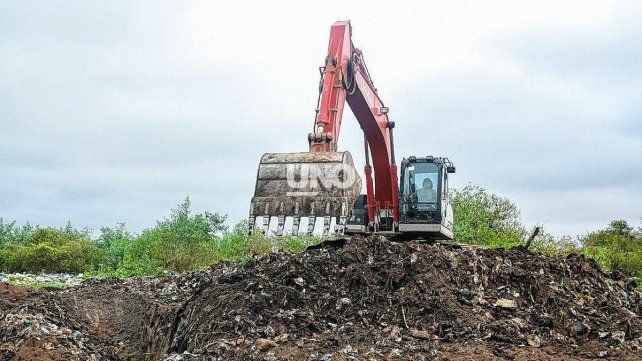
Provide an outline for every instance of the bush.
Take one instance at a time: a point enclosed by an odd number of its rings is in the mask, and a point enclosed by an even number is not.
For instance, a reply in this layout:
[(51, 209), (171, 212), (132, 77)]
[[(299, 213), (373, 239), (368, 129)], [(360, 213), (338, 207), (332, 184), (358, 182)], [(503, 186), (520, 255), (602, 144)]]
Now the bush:
[(516, 205), (507, 199), (487, 192), (482, 188), (469, 185), (460, 190), (453, 190), (451, 202), (454, 214), (454, 237), (456, 241), (471, 244), (477, 244), (487, 246), (508, 248), (523, 243), (526, 236), (526, 231), (519, 218), (520, 213)]
[(96, 256), (95, 258), (97, 262), (95, 266), (96, 269), (105, 271), (114, 270), (124, 266), (125, 256), (129, 248), (135, 240), (135, 236), (128, 232), (125, 227), (125, 223), (119, 223), (116, 227), (112, 228), (108, 227), (102, 227), (100, 236), (95, 240), (96, 248)]
[(25, 243), (31, 234), (33, 234), (37, 228), (30, 225), (28, 222), (24, 225), (20, 227), (16, 225), (16, 222), (14, 221), (7, 223), (0, 217), (0, 247), (8, 243), (21, 244)]
[(68, 224), (61, 229), (32, 227), (28, 224), (19, 228), (14, 222), (4, 223), (0, 218), (0, 270), (12, 272), (81, 272), (96, 276), (111, 276), (158, 275), (168, 271), (182, 272), (205, 268), (223, 259), (244, 261), (257, 254), (263, 254), (279, 249), (298, 253), (310, 245), (320, 242), (323, 238), (314, 236), (296, 236), (288, 235), (278, 238), (265, 237), (258, 233), (247, 237), (247, 222), (239, 222), (231, 230), (224, 224), (226, 216), (208, 212), (192, 214), (190, 201), (188, 197), (175, 209), (171, 210), (170, 216), (138, 235), (128, 232), (124, 223), (100, 229), (100, 235), (92, 241), (89, 229), (79, 230)]
[(550, 234), (546, 234), (543, 230), (533, 241), (530, 249), (536, 252), (542, 253), (551, 256), (559, 256), (564, 257), (572, 253), (580, 253), (581, 251), (578, 242), (573, 241), (570, 237), (567, 236), (558, 238)]
[(256, 254), (263, 254), (279, 249), (300, 253), (308, 245), (317, 243), (323, 238), (311, 236), (286, 236), (279, 238), (264, 237), (258, 233), (247, 237), (247, 223), (243, 220), (230, 229), (224, 225), (226, 216), (208, 212), (196, 214), (192, 214), (189, 197), (183, 203), (171, 211), (170, 217), (157, 223), (155, 227), (144, 230), (138, 237), (126, 232), (125, 225), (121, 224), (114, 228), (105, 227), (101, 229), (101, 235), (96, 241), (97, 247), (95, 259), (99, 260), (93, 275), (114, 275), (123, 277), (137, 275), (156, 275), (168, 271), (182, 272), (205, 268), (223, 259), (244, 261)]
[(223, 259), (234, 259), (248, 255), (250, 253), (249, 249), (252, 242), (259, 239), (254, 237), (250, 238), (247, 234), (247, 221), (241, 221), (234, 226), (231, 231), (226, 230), (224, 234), (216, 243), (216, 250)]
[[(280, 250), (299, 253), (309, 246), (323, 241), (324, 237), (287, 235), (278, 238), (262, 236), (259, 232), (247, 237), (247, 222), (240, 222), (230, 229), (224, 224), (226, 216), (208, 212), (192, 214), (189, 197), (175, 209), (171, 210), (170, 216), (138, 235), (127, 232), (124, 223), (100, 229), (100, 235), (92, 241), (90, 229), (79, 230), (68, 224), (61, 228), (41, 228), (28, 224), (18, 227), (15, 222), (6, 223), (0, 218), (0, 272), (46, 272), (85, 273), (110, 276), (157, 275), (169, 271), (182, 272), (205, 268), (224, 259), (245, 262), (255, 255)], [(453, 190), (452, 200), (455, 218), (454, 231), (456, 241), (487, 246), (508, 248), (524, 243), (529, 233), (520, 220), (518, 208), (510, 200), (487, 192), (481, 187), (468, 186), (460, 190)], [(635, 230), (624, 221), (613, 221), (606, 229), (586, 234), (576, 242), (567, 237), (558, 238), (544, 232), (534, 239), (530, 249), (553, 256), (563, 256), (575, 252), (581, 252), (595, 259), (606, 269), (617, 270), (631, 277), (642, 277), (642, 230)]]
[(118, 273), (124, 275), (157, 274), (167, 270), (182, 272), (206, 267), (220, 260), (221, 256), (217, 244), (221, 236), (227, 229), (224, 223), (226, 216), (208, 212), (192, 215), (190, 201), (187, 197), (184, 202), (171, 211), (170, 218), (158, 222), (155, 227), (143, 231), (141, 235), (133, 240), (123, 229), (107, 230), (103, 233), (106, 240), (111, 240), (107, 248), (107, 255), (111, 265), (117, 264)]
[(11, 272), (39, 272), (62, 273), (80, 273), (91, 268), (94, 261), (94, 246), (91, 241), (79, 234), (52, 228), (40, 228), (30, 235), (24, 243), (13, 242), (5, 244), (0, 250), (0, 270)]
[(606, 269), (619, 271), (630, 277), (642, 277), (642, 234), (633, 230), (626, 221), (620, 220), (616, 220), (611, 222), (607, 228), (599, 231), (590, 233), (581, 238), (583, 246), (583, 253), (599, 262)]

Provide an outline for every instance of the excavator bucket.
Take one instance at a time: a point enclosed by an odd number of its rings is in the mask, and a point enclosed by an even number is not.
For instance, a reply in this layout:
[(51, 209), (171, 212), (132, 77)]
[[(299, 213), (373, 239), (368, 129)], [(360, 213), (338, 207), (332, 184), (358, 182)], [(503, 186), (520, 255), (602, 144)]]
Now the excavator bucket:
[(254, 196), (251, 201), (248, 224), (251, 235), (258, 217), (262, 217), (261, 232), (267, 235), (272, 218), (276, 217), (277, 221), (276, 235), (281, 236), (284, 231), (286, 217), (292, 217), (292, 234), (298, 234), (302, 218), (307, 218), (307, 234), (313, 234), (317, 217), (323, 217), (323, 234), (329, 234), (332, 218), (336, 219), (336, 231), (342, 233), (346, 222), (352, 211), (353, 204), (361, 190), (361, 179), (355, 169), (350, 152), (300, 152), (298, 153), (266, 153), (261, 159), (258, 170)]

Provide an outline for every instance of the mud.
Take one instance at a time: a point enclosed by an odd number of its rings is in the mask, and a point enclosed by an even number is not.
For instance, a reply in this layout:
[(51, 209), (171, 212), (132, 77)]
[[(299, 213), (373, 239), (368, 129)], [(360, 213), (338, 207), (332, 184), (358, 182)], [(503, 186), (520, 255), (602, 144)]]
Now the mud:
[(579, 255), (553, 258), (518, 250), (494, 250), (471, 247), (417, 243), (393, 243), (381, 238), (355, 238), (321, 245), (298, 255), (278, 253), (258, 258), (243, 267), (223, 262), (206, 271), (176, 277), (91, 280), (67, 290), (31, 290), (0, 282), (0, 360), (202, 360), (255, 359), (259, 360), (440, 359), (470, 360), (552, 359), (642, 359), (642, 300), (633, 282), (618, 274), (604, 273), (594, 262)]

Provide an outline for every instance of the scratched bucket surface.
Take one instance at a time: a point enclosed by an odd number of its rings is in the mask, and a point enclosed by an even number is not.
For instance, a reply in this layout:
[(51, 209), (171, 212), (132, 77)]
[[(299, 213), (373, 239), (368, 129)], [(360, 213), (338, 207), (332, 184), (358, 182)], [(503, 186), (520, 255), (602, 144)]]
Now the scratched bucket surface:
[[(349, 152), (301, 152), (297, 153), (266, 153), (261, 159), (258, 170), (254, 196), (251, 201), (249, 222), (251, 231), (257, 216), (262, 216), (266, 218), (269, 226), (269, 217), (279, 217), (279, 226), (276, 234), (283, 233), (279, 230), (282, 226), (284, 217), (293, 217), (295, 224), (294, 234), (298, 232), (298, 222), (301, 217), (339, 217), (341, 223), (345, 224), (345, 220), (351, 213), (353, 204), (361, 191), (361, 179), (354, 166), (353, 159)], [(266, 225), (264, 220), (264, 229)]]

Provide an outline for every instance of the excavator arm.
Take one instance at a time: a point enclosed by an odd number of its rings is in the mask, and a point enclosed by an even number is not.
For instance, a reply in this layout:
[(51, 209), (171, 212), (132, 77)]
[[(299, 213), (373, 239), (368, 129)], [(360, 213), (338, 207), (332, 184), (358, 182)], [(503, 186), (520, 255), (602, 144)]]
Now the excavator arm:
[[(398, 209), (398, 185), (397, 168), (395, 164), (393, 134), (394, 122), (389, 121), (386, 108), (378, 95), (365, 63), (362, 52), (353, 45), (351, 38), (352, 29), (349, 21), (338, 21), (331, 28), (328, 52), (322, 72), (319, 104), (314, 126), (315, 132), (309, 135), (310, 152), (336, 152), (339, 137), (344, 105), (347, 102), (359, 123), (364, 133), (366, 157), (365, 174), (367, 192), (369, 224), (373, 224), (382, 211), (387, 212), (397, 223), (399, 218)], [(371, 176), (374, 165), (374, 184)], [(370, 162), (370, 155), (372, 155), (372, 166)]]

